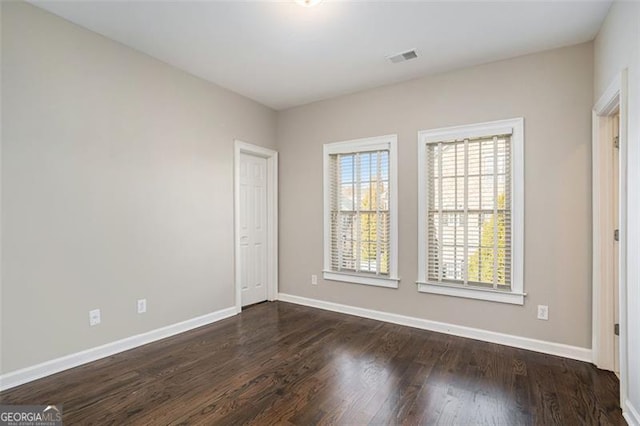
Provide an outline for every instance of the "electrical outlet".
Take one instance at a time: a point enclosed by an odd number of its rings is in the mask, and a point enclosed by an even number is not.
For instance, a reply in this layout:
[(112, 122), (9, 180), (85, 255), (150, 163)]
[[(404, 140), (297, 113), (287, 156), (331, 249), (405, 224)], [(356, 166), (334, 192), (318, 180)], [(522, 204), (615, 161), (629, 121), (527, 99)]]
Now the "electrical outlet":
[(145, 313), (147, 309), (146, 299), (139, 299), (137, 302), (137, 312), (140, 313), (138, 314)]
[(100, 324), (101, 320), (101, 314), (100, 309), (95, 309), (90, 311), (89, 312), (89, 322), (90, 326), (94, 326)]
[(311, 284), (313, 285), (317, 285), (318, 283), (317, 279), (317, 275), (313, 274), (315, 275), (311, 275)]
[(548, 320), (548, 316), (549, 312), (548, 311), (549, 309), (547, 305), (538, 305), (537, 310), (537, 318), (541, 320)]

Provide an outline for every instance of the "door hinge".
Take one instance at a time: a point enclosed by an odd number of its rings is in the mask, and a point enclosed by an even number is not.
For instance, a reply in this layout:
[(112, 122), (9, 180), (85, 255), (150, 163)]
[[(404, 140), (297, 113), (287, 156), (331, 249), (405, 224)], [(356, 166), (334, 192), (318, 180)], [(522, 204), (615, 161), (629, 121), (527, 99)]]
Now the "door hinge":
[(614, 324), (614, 334), (617, 336), (619, 336), (620, 330), (619, 332), (619, 328), (620, 328), (618, 323)]
[(614, 241), (619, 241), (619, 229), (615, 229), (617, 230), (614, 230)]
[(614, 146), (615, 148), (619, 148), (619, 136), (615, 136), (613, 142), (614, 142)]

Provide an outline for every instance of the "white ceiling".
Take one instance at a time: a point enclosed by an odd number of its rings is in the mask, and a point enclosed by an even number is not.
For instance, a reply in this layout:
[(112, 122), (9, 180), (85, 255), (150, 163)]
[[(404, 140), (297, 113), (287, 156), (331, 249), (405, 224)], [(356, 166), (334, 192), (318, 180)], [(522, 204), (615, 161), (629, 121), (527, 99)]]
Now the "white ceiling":
[[(480, 2), (326, 1), (315, 7), (305, 8), (290, 1), (270, 2), (226, 1), (56, 1), (34, 0), (34, 4), (89, 29), (276, 109), (282, 109), (343, 94), (435, 73), (592, 40), (595, 36), (610, 6), (610, 1)], [(419, 59), (397, 64), (390, 63), (385, 57), (413, 48), (417, 49)]]

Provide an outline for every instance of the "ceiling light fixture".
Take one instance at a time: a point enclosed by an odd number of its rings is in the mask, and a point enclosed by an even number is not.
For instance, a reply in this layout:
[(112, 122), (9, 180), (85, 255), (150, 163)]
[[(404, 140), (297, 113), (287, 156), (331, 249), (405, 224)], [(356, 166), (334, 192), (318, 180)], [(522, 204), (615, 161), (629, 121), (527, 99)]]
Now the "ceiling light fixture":
[(323, 0), (295, 0), (298, 4), (304, 7), (312, 7), (317, 5)]

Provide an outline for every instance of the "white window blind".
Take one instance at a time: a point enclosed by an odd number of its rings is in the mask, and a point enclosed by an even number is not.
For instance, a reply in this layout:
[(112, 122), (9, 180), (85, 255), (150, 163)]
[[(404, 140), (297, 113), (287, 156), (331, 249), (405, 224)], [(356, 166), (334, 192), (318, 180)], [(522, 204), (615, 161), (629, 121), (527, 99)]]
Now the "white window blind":
[(511, 188), (512, 170), (511, 163), (512, 153), (511, 134), (496, 134), (491, 136), (427, 142), (425, 151), (426, 189), (426, 236), (426, 281), (432, 283), (455, 284), (472, 287), (511, 291), (512, 287), (512, 215)]
[(329, 154), (330, 237), (330, 270), (335, 272), (362, 273), (380, 276), (389, 276), (391, 252), (390, 241), (390, 197), (389, 174), (390, 159), (389, 150), (381, 150)]
[(397, 273), (397, 135), (386, 135), (325, 144), (323, 148), (324, 214), (324, 258), (323, 279), (391, 288), (398, 288), (400, 280)]

